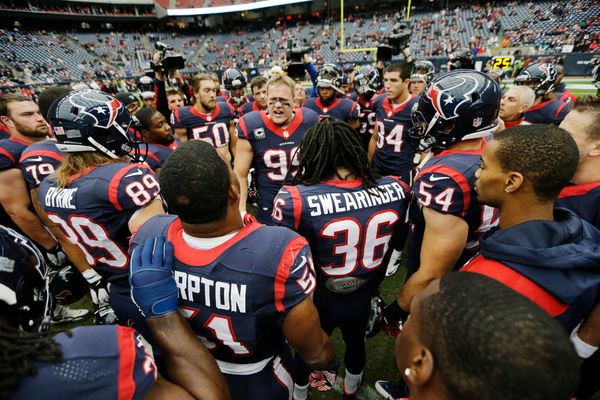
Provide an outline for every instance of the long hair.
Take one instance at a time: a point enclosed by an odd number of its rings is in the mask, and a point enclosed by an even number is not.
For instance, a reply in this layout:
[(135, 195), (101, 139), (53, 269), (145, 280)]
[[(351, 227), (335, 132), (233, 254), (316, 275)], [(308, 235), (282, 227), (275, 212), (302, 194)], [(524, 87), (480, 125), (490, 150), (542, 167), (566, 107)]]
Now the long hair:
[(351, 126), (344, 122), (329, 118), (307, 131), (299, 149), (299, 166), (298, 171), (292, 182), (293, 185), (300, 184), (311, 185), (329, 179), (336, 174), (339, 167), (347, 169), (357, 178), (362, 179), (366, 188), (376, 187), (376, 179), (369, 163), (367, 154), (363, 147), (359, 134)]
[(75, 175), (83, 172), (90, 167), (95, 166), (100, 166), (109, 164), (119, 161), (109, 158), (109, 157), (98, 152), (89, 151), (89, 152), (66, 153), (64, 158), (59, 168), (55, 172), (58, 188), (63, 188), (67, 186), (69, 178)]
[(19, 384), (22, 378), (28, 375), (34, 375), (37, 371), (35, 364), (40, 362), (53, 363), (62, 361), (62, 353), (59, 345), (50, 338), (40, 333), (29, 333), (21, 331), (17, 329), (4, 326), (0, 328), (0, 399), (6, 399)]

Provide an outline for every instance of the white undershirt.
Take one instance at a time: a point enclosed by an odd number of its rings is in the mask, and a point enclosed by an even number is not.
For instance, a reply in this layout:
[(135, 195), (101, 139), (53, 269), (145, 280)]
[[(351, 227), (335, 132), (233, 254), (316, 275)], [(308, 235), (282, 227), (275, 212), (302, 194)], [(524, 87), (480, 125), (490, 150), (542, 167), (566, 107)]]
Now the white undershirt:
[(191, 247), (198, 250), (209, 250), (215, 248), (224, 243), (235, 236), (239, 231), (235, 231), (235, 232), (227, 234), (223, 236), (216, 237), (210, 238), (202, 238), (194, 237), (184, 232), (182, 234), (185, 243)]

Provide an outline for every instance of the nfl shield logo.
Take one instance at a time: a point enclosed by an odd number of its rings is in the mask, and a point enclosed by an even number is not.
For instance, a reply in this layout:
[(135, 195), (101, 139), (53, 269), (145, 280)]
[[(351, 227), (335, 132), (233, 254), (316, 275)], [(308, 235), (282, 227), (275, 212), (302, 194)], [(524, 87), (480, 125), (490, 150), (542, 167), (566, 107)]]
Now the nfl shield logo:
[(264, 128), (260, 127), (253, 130), (253, 134), (256, 140), (263, 139), (265, 139), (265, 132)]
[(478, 117), (473, 120), (473, 127), (476, 128), (480, 127), (482, 123), (482, 118), (480, 117)]

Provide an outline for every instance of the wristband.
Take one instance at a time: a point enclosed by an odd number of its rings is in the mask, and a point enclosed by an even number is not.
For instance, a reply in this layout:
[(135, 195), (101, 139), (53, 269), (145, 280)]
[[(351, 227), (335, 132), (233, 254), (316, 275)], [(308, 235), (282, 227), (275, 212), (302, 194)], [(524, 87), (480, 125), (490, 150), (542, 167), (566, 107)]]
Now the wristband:
[(92, 268), (90, 268), (81, 273), (83, 276), (90, 285), (91, 285), (102, 279), (102, 277)]
[(570, 336), (571, 342), (572, 342), (579, 357), (586, 359), (593, 355), (598, 349), (598, 346), (594, 346), (589, 344), (585, 342), (577, 335), (578, 329), (580, 325), (578, 325), (572, 332)]

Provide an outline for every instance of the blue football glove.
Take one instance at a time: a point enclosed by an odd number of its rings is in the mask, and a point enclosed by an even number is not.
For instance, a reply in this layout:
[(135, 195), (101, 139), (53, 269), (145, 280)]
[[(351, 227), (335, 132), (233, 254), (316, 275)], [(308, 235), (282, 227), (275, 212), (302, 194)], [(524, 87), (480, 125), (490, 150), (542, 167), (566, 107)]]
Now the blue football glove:
[(143, 244), (134, 249), (131, 258), (131, 264), (129, 280), (131, 287), (131, 298), (146, 318), (155, 318), (178, 312), (178, 290), (172, 274), (173, 268), (173, 246), (162, 237), (149, 239)]

